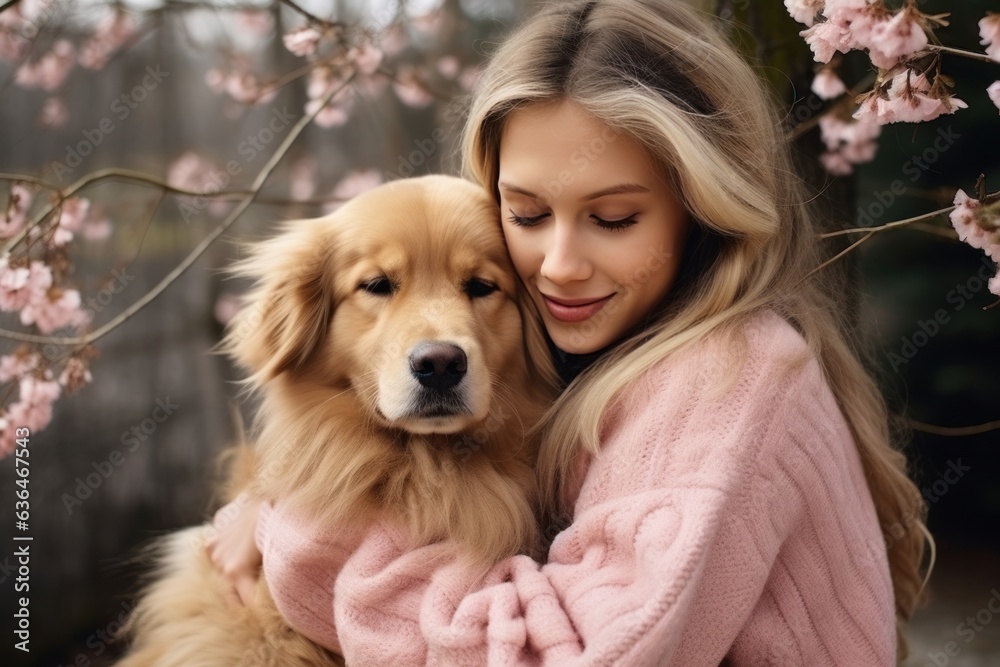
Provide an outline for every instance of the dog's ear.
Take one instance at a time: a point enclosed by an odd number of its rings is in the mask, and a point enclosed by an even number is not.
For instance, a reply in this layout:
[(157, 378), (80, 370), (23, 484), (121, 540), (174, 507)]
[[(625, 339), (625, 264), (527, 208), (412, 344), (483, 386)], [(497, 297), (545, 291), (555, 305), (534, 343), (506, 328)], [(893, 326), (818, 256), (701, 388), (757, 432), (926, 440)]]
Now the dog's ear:
[(258, 387), (285, 371), (294, 369), (305, 363), (320, 345), (328, 331), (334, 307), (331, 271), (334, 227), (328, 219), (285, 221), (278, 236), (244, 247), (249, 254), (226, 269), (227, 273), (254, 279), (254, 288), (242, 298), (242, 307), (229, 323), (225, 335), (214, 351), (225, 353), (253, 373), (245, 382)]

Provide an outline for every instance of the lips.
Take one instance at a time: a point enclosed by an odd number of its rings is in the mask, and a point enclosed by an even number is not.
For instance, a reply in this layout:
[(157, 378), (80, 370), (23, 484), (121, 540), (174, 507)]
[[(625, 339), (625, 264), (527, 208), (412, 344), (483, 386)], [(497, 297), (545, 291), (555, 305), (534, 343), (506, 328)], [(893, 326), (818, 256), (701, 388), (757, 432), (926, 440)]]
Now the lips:
[(572, 307), (585, 305), (597, 302), (607, 298), (612, 295), (593, 298), (582, 298), (574, 299), (558, 298), (542, 293), (544, 297), (558, 304)]
[(602, 309), (605, 305), (616, 293), (604, 297), (596, 300), (590, 300), (578, 299), (574, 301), (581, 302), (581, 305), (566, 305), (543, 294), (543, 300), (548, 311), (553, 317), (561, 321), (568, 322), (580, 322), (590, 318)]

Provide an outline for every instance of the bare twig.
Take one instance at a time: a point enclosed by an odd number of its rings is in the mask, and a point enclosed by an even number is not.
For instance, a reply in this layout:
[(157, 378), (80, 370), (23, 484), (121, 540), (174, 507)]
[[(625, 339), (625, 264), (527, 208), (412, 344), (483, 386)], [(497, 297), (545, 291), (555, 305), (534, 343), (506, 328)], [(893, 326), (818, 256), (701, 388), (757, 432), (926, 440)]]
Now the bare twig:
[(937, 435), (954, 436), (959, 436), (976, 435), (1000, 429), (1000, 420), (985, 423), (980, 425), (960, 427), (945, 427), (929, 424), (911, 419), (909, 421), (915, 430)]
[(870, 232), (869, 236), (886, 230), (908, 225), (917, 222), (936, 217), (943, 214), (949, 213), (957, 207), (953, 206), (941, 209), (909, 218), (884, 224), (884, 225), (846, 229), (825, 233), (818, 235), (819, 240), (853, 233), (859, 233)]
[(924, 48), (928, 50), (932, 50), (960, 55), (967, 58), (989, 62), (995, 62), (990, 56), (984, 53), (979, 53), (956, 48), (930, 44)]

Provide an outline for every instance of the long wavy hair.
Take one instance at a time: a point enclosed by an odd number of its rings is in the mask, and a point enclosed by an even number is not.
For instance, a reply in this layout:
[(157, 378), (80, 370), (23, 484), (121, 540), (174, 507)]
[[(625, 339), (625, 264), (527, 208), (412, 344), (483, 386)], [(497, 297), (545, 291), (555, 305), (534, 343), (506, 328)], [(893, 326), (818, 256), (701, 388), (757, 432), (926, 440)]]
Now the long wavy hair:
[[(909, 475), (904, 447), (911, 435), (903, 420), (892, 416), (878, 383), (870, 342), (854, 334), (843, 303), (829, 285), (843, 279), (834, 266), (812, 273), (826, 258), (817, 238), (820, 220), (809, 208), (809, 188), (796, 173), (776, 97), (707, 16), (678, 1), (658, 0), (550, 1), (509, 35), (490, 58), (473, 92), (460, 146), (462, 175), (490, 190), (498, 204), (499, 145), (507, 114), (528, 103), (568, 100), (643, 145), (664, 173), (694, 222), (674, 285), (650, 325), (623, 340), (570, 383), (549, 408), (539, 427), (546, 433), (538, 471), (544, 502), (543, 521), (563, 526), (572, 500), (566, 490), (579, 488), (576, 460), (583, 453), (598, 454), (601, 417), (620, 393), (650, 367), (709, 334), (722, 336), (739, 350), (742, 325), (765, 309), (778, 312), (801, 333), (817, 360), (851, 428), (885, 538), (895, 597), (898, 657), (901, 663), (908, 653), (904, 629), (915, 608), (927, 602), (926, 581), (933, 566), (934, 542), (925, 525), (927, 505)], [(932, 548), (927, 577), (920, 576), (926, 542)]]

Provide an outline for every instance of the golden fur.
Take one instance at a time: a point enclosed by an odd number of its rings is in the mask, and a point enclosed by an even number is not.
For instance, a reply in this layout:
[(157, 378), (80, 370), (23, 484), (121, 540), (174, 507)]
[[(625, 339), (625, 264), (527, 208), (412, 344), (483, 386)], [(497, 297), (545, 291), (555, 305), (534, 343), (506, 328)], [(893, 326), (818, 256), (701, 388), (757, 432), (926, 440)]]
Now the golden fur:
[[(526, 434), (554, 397), (558, 384), (540, 319), (513, 268), (505, 247), (497, 208), (485, 191), (463, 179), (437, 175), (390, 182), (356, 197), (328, 217), (286, 222), (280, 235), (255, 245), (231, 271), (257, 281), (219, 347), (252, 373), (244, 384), (262, 395), (251, 439), (255, 444), (250, 465), (242, 453), (235, 469), (250, 470), (248, 487), (256, 496), (300, 510), (323, 522), (362, 524), (385, 518), (407, 525), (416, 545), (449, 538), (465, 544), (471, 564), (483, 568), (518, 551), (541, 557), (534, 465), (539, 442)], [(276, 610), (261, 576), (255, 606), (237, 609), (225, 599), (227, 585), (205, 555), (202, 526), (175, 533), (160, 543), (154, 577), (126, 628), (134, 643), (122, 666), (339, 665), (341, 660), (287, 628)]]

